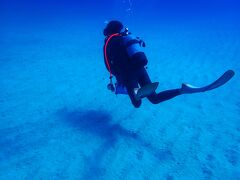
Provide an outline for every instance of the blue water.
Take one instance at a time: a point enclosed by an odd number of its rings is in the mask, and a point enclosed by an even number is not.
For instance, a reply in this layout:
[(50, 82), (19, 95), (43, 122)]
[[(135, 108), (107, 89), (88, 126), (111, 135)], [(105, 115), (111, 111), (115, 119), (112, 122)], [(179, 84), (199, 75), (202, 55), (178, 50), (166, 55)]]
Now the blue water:
[[(12, 1), (0, 1), (0, 179), (123, 179), (168, 179), (240, 179), (240, 83), (239, 79), (240, 65), (240, 29), (239, 25), (240, 11), (240, 3), (234, 0), (210, 1), (144, 0), (82, 1), (50, 1), (10, 0)], [(230, 68), (235, 71), (235, 76), (224, 86), (209, 92), (180, 96), (154, 106), (146, 98), (139, 109), (134, 108), (126, 95), (115, 95), (106, 88), (109, 75), (104, 65), (102, 48), (103, 48), (104, 37), (102, 33), (107, 21), (113, 19), (120, 20), (136, 35), (144, 39), (147, 45), (145, 51), (149, 61), (148, 72), (152, 80), (159, 82), (158, 92), (168, 89), (181, 87), (181, 83), (186, 82), (199, 86), (209, 84)]]

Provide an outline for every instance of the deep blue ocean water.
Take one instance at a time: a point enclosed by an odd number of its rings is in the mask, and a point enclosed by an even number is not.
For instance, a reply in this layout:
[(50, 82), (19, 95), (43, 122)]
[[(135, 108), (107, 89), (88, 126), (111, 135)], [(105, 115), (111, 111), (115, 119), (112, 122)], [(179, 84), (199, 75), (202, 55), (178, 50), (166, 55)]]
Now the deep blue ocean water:
[[(57, 1), (3, 0), (0, 4), (0, 179), (112, 179), (168, 179), (240, 179), (240, 83), (239, 79), (240, 65), (240, 2), (232, 0), (205, 0), (201, 1), (177, 0), (135, 0), (69, 1), (61, 0)], [(145, 51), (149, 60), (148, 72), (152, 80), (160, 83), (158, 91), (180, 87), (184, 81), (199, 86), (206, 85), (213, 81), (230, 68), (235, 71), (235, 76), (224, 86), (209, 92), (180, 96), (168, 101), (155, 105), (144, 99), (142, 105), (139, 109), (134, 108), (127, 96), (111, 94), (107, 89), (109, 75), (104, 65), (103, 56), (103, 30), (109, 20), (119, 20), (135, 34), (144, 39), (147, 45)]]

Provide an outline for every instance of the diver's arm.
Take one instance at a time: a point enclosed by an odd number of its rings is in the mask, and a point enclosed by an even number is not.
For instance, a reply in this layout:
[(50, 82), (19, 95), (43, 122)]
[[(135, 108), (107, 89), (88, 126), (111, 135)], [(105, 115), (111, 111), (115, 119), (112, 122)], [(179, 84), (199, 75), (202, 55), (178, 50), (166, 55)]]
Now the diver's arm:
[(133, 56), (132, 54), (131, 60), (134, 66), (138, 67), (145, 66), (147, 65), (148, 61), (146, 56), (144, 52), (139, 52), (135, 53)]

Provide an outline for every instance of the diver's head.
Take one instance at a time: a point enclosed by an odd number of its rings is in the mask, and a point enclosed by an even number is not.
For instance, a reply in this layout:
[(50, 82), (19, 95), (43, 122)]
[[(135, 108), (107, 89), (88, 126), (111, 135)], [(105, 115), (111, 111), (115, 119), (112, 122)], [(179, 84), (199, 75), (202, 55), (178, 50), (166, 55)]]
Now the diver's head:
[(107, 36), (117, 33), (120, 33), (123, 28), (123, 24), (119, 21), (113, 20), (114, 21), (110, 21), (105, 28), (103, 32), (104, 35)]

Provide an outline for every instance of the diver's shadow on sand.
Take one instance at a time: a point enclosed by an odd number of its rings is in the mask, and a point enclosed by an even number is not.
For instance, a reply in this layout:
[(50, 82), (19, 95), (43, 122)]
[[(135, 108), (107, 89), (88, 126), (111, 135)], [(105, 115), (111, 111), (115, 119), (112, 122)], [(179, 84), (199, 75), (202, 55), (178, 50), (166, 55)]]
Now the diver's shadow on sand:
[(119, 137), (126, 137), (133, 138), (133, 139), (137, 138), (137, 134), (133, 132), (127, 130), (122, 127), (121, 125), (112, 123), (112, 118), (110, 114), (106, 112), (102, 111), (91, 110), (79, 111), (68, 111), (67, 109), (63, 109), (57, 112), (57, 114), (61, 116), (65, 122), (83, 132), (91, 133), (91, 134), (101, 138), (105, 141), (109, 141), (110, 142), (115, 143)]
[(151, 142), (147, 142), (136, 133), (128, 130), (123, 127), (119, 124), (113, 123), (111, 115), (107, 111), (91, 110), (84, 110), (70, 111), (65, 108), (58, 111), (57, 114), (65, 123), (75, 128), (79, 129), (79, 131), (88, 133), (102, 139), (103, 143), (96, 153), (90, 157), (86, 159), (87, 163), (90, 167), (89, 167), (89, 172), (83, 178), (87, 178), (88, 175), (92, 176), (90, 171), (94, 171), (95, 175), (100, 175), (105, 171), (100, 168), (101, 166), (101, 162), (104, 157), (109, 150), (114, 147), (116, 143), (120, 138), (124, 138), (125, 140), (129, 140), (142, 148), (150, 153), (156, 158), (160, 161), (170, 160), (174, 160), (172, 153), (169, 149), (159, 149), (153, 146)]

